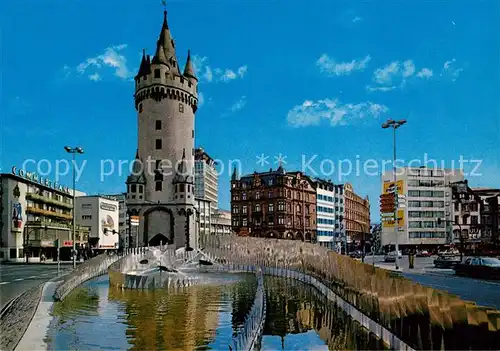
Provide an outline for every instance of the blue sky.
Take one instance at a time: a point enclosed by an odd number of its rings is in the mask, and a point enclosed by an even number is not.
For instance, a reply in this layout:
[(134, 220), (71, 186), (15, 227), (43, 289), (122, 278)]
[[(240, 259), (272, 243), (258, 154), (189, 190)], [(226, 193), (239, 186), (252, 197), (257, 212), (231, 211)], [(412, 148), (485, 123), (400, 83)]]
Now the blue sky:
[[(386, 118), (404, 118), (409, 121), (398, 133), (398, 156), (405, 160), (429, 158), (445, 161), (447, 166), (461, 158), (482, 160), (477, 176), (469, 176), (472, 185), (500, 187), (500, 52), (499, 25), (500, 1), (388, 1), (242, 2), (168, 1), (168, 19), (175, 41), (179, 62), (184, 64), (188, 48), (192, 52), (200, 79), (201, 105), (196, 115), (196, 143), (226, 166), (220, 177), (220, 204), (227, 209), (229, 205), (229, 160), (240, 160), (245, 173), (278, 167), (274, 157), (281, 153), (287, 170), (300, 170), (307, 161), (315, 157), (308, 172), (338, 182), (350, 181), (359, 193), (368, 195), (372, 201), (372, 218), (377, 221), (381, 177), (360, 172), (340, 176), (338, 170), (332, 173), (328, 164), (350, 159), (353, 164), (371, 159), (380, 162), (392, 158), (391, 133), (379, 127)], [(77, 188), (90, 193), (108, 193), (124, 191), (126, 169), (100, 179), (101, 160), (131, 160), (135, 155), (137, 122), (133, 102), (134, 87), (132, 78), (137, 72), (142, 49), (153, 55), (163, 16), (160, 1), (123, 2), (113, 1), (12, 1), (4, 4), (1, 16), (2, 29), (2, 173), (28, 159), (65, 159), (64, 145), (82, 146), (86, 152), (79, 162), (87, 161)], [(262, 154), (269, 163), (257, 164), (257, 156)], [(68, 186), (72, 181), (67, 174), (60, 181)]]

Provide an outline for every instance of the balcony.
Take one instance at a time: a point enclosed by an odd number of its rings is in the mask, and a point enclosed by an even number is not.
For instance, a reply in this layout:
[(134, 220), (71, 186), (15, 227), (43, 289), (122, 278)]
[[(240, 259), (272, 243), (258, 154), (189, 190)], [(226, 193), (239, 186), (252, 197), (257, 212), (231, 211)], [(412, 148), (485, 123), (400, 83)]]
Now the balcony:
[(32, 200), (36, 202), (40, 202), (54, 205), (55, 206), (64, 207), (70, 209), (72, 209), (72, 204), (65, 203), (65, 202), (53, 199), (40, 195), (33, 193), (27, 193), (26, 195), (26, 199), (28, 199)]
[(53, 217), (61, 218), (69, 220), (72, 220), (72, 215), (46, 210), (28, 206), (25, 210), (30, 213), (36, 214)]
[(45, 226), (48, 228), (60, 228), (69, 230), (70, 228), (70, 224), (61, 223), (55, 222), (51, 222), (42, 220), (40, 221), (27, 221), (26, 226), (30, 228), (44, 228)]

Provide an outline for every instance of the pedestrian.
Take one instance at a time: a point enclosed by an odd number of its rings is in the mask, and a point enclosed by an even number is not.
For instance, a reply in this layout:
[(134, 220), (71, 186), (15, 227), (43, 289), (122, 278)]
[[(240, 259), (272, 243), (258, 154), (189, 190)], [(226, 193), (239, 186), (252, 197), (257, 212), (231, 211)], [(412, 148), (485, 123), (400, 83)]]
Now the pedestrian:
[(415, 252), (412, 248), (412, 251), (411, 249), (408, 256), (409, 258), (409, 269), (414, 269), (414, 262), (415, 256)]

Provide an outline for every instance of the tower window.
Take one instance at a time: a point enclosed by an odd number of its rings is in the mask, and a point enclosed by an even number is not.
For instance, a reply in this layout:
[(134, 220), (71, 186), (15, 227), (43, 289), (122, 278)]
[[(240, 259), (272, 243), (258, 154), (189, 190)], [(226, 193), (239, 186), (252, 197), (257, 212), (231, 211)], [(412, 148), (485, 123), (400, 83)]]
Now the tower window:
[(182, 113), (184, 112), (184, 107), (183, 103), (179, 103), (179, 112)]
[(160, 166), (161, 160), (156, 160), (155, 162), (156, 164), (155, 165), (156, 167), (155, 168), (156, 170), (160, 169)]
[(138, 189), (139, 187), (139, 192), (142, 193), (143, 191), (143, 185), (139, 185)]
[(185, 190), (185, 185), (184, 184), (180, 184), (180, 192), (184, 192)]
[(195, 156), (195, 150), (193, 147), (192, 152), (192, 156)]
[(143, 106), (141, 102), (139, 105), (139, 112), (140, 114), (143, 110)]
[(196, 137), (195, 136), (194, 130), (192, 130), (192, 138)]
[(156, 120), (156, 130), (161, 130), (162, 125), (161, 120)]
[(136, 186), (136, 184), (132, 184), (131, 187), (131, 192), (134, 193), (137, 191)]
[(162, 182), (160, 181), (156, 181), (155, 184), (155, 191), (162, 191)]
[(160, 69), (155, 69), (154, 72), (154, 78), (160, 78)]
[(156, 146), (155, 144), (157, 150), (161, 149), (162, 147), (162, 139), (156, 139), (156, 144), (155, 142)]

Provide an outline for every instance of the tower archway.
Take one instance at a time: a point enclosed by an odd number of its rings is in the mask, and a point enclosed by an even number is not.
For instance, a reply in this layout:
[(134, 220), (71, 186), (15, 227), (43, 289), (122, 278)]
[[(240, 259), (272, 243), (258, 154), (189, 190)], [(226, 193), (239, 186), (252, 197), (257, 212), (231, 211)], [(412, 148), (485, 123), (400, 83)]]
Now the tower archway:
[(166, 240), (168, 244), (173, 244), (174, 240), (174, 229), (175, 221), (173, 213), (171, 209), (162, 206), (158, 206), (146, 210), (143, 215), (144, 219), (144, 235), (143, 242), (148, 243), (153, 246), (150, 242), (154, 239), (160, 241), (161, 239)]

